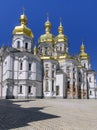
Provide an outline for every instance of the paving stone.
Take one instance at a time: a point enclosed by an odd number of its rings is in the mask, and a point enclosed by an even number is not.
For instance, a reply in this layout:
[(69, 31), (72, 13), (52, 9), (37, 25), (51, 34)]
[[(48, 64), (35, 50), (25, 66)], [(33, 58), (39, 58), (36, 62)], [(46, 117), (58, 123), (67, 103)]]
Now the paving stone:
[(16, 100), (0, 100), (0, 130), (97, 130), (97, 100), (82, 100), (58, 99), (43, 99), (25, 100), (18, 100), (14, 99)]

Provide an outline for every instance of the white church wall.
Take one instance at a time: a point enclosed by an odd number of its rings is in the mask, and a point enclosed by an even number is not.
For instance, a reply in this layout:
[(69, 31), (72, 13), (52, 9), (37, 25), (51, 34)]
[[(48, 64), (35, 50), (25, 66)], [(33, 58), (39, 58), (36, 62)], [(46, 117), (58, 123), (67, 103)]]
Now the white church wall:
[(65, 85), (66, 81), (66, 76), (65, 78), (64, 74), (57, 74), (56, 77), (56, 86), (59, 86), (59, 93), (58, 97), (63, 97), (61, 98), (66, 97), (66, 83)]
[(7, 79), (12, 79), (13, 77), (13, 64), (14, 66), (13, 62), (14, 62), (13, 58), (9, 55), (10, 56), (7, 56), (3, 63), (3, 81)]
[(90, 73), (89, 75), (88, 73), (88, 81), (89, 93), (89, 98), (96, 98), (96, 91), (95, 90), (96, 88), (95, 75), (94, 73)]
[(90, 69), (91, 66), (88, 60), (81, 60), (81, 63), (84, 68), (89, 69)]
[(7, 90), (8, 86), (3, 84), (2, 91), (2, 98), (4, 98), (5, 99), (7, 94)]
[(42, 96), (42, 84), (41, 83), (37, 83), (36, 87), (37, 85), (36, 90), (36, 97), (37, 97), (41, 98)]
[(20, 84), (18, 87), (18, 98), (26, 98), (27, 96), (27, 86), (26, 85), (22, 85), (22, 91), (20, 94), (19, 90), (20, 92), (19, 88), (20, 89), (19, 87), (21, 86)]
[[(26, 36), (21, 34), (21, 35), (15, 35), (13, 36), (13, 43), (12, 43), (12, 46), (13, 48), (16, 48), (20, 50), (28, 51), (31, 52), (32, 49), (32, 43), (33, 43), (32, 39)], [(18, 42), (19, 42), (19, 46), (18, 46)], [(27, 46), (26, 46), (27, 43)], [(27, 47), (27, 48), (26, 48)]]
[(15, 85), (14, 84), (13, 93), (14, 98), (18, 98), (18, 87), (19, 86)]

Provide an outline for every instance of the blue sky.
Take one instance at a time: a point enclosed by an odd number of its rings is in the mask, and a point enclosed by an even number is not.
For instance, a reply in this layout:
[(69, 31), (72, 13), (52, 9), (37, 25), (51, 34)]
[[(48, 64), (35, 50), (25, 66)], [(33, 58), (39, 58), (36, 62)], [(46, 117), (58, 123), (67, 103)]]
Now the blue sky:
[(60, 16), (62, 18), (62, 22), (64, 27), (65, 35), (67, 35), (69, 40), (69, 52), (74, 55), (74, 54), (78, 54), (80, 51), (80, 46), (82, 42), (83, 39), (86, 47), (86, 51), (90, 56), (91, 58), (92, 68), (96, 70), (97, 72), (97, 0), (0, 0), (0, 45), (11, 45), (12, 43), (12, 32), (15, 26), (20, 24), (19, 23), (19, 18), (22, 12), (22, 8), (25, 7), (26, 10), (25, 13), (29, 21), (28, 25), (31, 29), (34, 34), (35, 38), (35, 43), (37, 43), (37, 39), (38, 39), (40, 35), (44, 33), (44, 23), (46, 20), (46, 15), (47, 11), (49, 13), (49, 17), (52, 24), (52, 33), (57, 36), (57, 29), (59, 25), (59, 20)]

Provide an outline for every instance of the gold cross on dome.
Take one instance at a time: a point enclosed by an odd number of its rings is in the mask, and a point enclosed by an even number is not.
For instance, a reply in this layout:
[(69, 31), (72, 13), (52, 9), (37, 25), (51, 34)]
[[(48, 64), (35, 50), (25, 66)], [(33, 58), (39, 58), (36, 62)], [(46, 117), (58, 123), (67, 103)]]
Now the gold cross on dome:
[(62, 26), (62, 18), (60, 16), (60, 26)]
[(49, 20), (49, 13), (46, 13), (47, 19), (48, 22)]
[(25, 14), (25, 10), (27, 10), (23, 7), (22, 9), (23, 13), (24, 14)]

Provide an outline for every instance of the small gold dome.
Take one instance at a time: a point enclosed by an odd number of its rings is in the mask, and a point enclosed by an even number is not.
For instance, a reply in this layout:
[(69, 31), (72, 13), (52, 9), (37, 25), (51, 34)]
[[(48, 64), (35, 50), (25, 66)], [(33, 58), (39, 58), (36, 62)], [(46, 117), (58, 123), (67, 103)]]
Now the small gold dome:
[(23, 14), (20, 16), (20, 23), (26, 25), (27, 25), (28, 21), (27, 17)]
[(41, 35), (38, 41), (38, 43), (45, 43), (43, 42), (48, 43), (54, 43), (54, 40), (55, 36), (50, 33), (51, 29), (52, 26), (50, 21), (49, 20), (48, 18), (44, 25), (45, 29), (45, 34)]
[(80, 48), (81, 53), (79, 55), (80, 59), (89, 59), (89, 55), (85, 52), (85, 47), (82, 41), (82, 44)]
[(57, 35), (55, 39), (55, 43), (63, 42), (67, 42), (68, 40), (67, 36), (66, 36), (63, 34), (64, 30), (63, 25), (62, 27), (62, 22), (60, 20), (60, 26), (58, 28), (58, 33), (60, 34)]
[(44, 27), (45, 25), (45, 30), (47, 28), (51, 29), (52, 26), (50, 21), (46, 20), (48, 21), (46, 21)]
[(60, 21), (60, 26), (58, 28), (58, 32), (59, 34), (63, 34), (64, 30), (64, 29), (61, 22)]
[(26, 26), (28, 22), (27, 18), (23, 13), (20, 17), (20, 26), (16, 26), (13, 31), (13, 35), (16, 34), (23, 34), (32, 38), (34, 38), (34, 36), (31, 30)]

